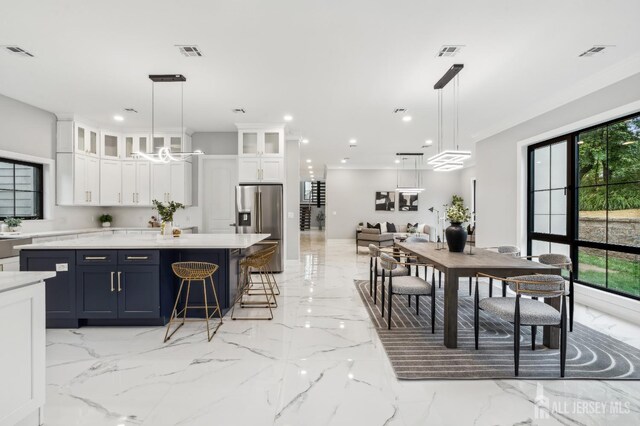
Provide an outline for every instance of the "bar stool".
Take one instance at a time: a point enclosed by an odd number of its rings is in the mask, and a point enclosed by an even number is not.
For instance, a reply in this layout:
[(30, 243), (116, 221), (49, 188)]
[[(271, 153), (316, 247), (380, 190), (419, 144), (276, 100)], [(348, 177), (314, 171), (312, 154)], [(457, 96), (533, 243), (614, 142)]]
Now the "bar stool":
[[(269, 320), (273, 319), (273, 308), (277, 307), (276, 296), (268, 265), (276, 251), (276, 246), (260, 250), (259, 252), (249, 255), (240, 261), (241, 277), (238, 284), (238, 289), (231, 315), (232, 320)], [(235, 309), (238, 304), (243, 308), (268, 308), (269, 312), (268, 316), (258, 317), (235, 317)], [(244, 298), (254, 296), (265, 297), (261, 300), (246, 300)], [(252, 271), (256, 272), (259, 278), (259, 281), (253, 279), (252, 275)]]
[[(181, 282), (172, 313), (170, 320), (167, 326), (164, 342), (168, 341), (172, 337), (174, 333), (188, 321), (202, 321), (202, 319), (187, 319), (187, 313), (188, 309), (205, 309), (205, 316), (204, 320), (207, 326), (207, 336), (209, 343), (222, 323), (222, 315), (213, 278), (213, 274), (217, 271), (219, 265), (205, 262), (177, 262), (172, 264), (173, 271), (181, 280)], [(189, 306), (189, 300), (191, 281), (201, 281), (203, 286), (204, 305), (193, 306)], [(215, 305), (209, 305), (207, 299), (207, 279), (209, 279), (215, 301)], [(212, 333), (209, 321), (217, 311), (220, 321)], [(177, 311), (177, 307), (181, 297), (186, 281), (186, 294), (184, 306), (183, 310)], [(179, 324), (170, 334), (171, 324), (179, 322)], [(213, 310), (209, 315), (210, 308)]]

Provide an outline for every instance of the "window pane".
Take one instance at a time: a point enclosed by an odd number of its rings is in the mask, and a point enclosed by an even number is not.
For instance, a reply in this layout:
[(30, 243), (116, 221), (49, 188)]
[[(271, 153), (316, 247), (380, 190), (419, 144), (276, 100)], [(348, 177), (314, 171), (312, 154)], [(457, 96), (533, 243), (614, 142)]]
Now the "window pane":
[(39, 215), (40, 207), (38, 202), (39, 198), (39, 194), (35, 192), (16, 192), (16, 207), (15, 216), (20, 217), (38, 217)]
[(608, 251), (608, 260), (607, 264), (608, 280), (607, 288), (638, 296), (640, 296), (640, 267), (639, 256), (637, 255), (612, 251)]
[(578, 137), (578, 186), (591, 185), (600, 185), (605, 183), (606, 151), (606, 128), (602, 127), (586, 132), (580, 133)]
[(535, 149), (533, 154), (534, 158), (534, 190), (547, 189), (550, 187), (550, 147), (548, 146)]
[(606, 186), (598, 186), (596, 187), (587, 187), (578, 189), (579, 204), (578, 221), (578, 239), (583, 241), (606, 242)]
[(631, 184), (617, 184), (608, 186), (608, 203), (609, 207), (607, 228), (608, 232), (608, 243), (637, 247), (640, 246), (640, 183), (633, 183)]
[(36, 191), (40, 190), (39, 185), (39, 169), (29, 166), (17, 164), (15, 166), (15, 190), (20, 191)]
[(13, 190), (13, 170), (14, 164), (5, 162), (0, 162), (0, 189), (6, 189)]
[(550, 243), (545, 241), (533, 240), (532, 241), (532, 250), (531, 255), (533, 256), (537, 256), (541, 254), (545, 254), (550, 252)]
[(561, 142), (551, 145), (551, 164), (550, 177), (551, 181), (550, 186), (552, 188), (562, 188), (566, 187), (567, 167), (567, 142)]
[(607, 270), (606, 261), (606, 251), (598, 249), (579, 247), (578, 250), (578, 266), (577, 279), (587, 283), (604, 287), (606, 286), (606, 274)]
[(14, 217), (14, 192), (6, 190), (0, 190), (0, 217)]
[(613, 124), (608, 127), (608, 167), (609, 183), (637, 182), (640, 181), (640, 116), (635, 118), (621, 122)]
[(550, 231), (550, 215), (535, 215), (534, 218), (534, 232), (543, 233), (549, 233)]

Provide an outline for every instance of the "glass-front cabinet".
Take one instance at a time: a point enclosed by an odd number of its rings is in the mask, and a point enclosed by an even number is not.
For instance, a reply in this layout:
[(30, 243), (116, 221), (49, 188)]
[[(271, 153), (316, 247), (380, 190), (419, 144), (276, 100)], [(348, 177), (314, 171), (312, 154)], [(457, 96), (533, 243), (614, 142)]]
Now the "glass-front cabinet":
[(111, 158), (116, 159), (121, 157), (121, 148), (120, 143), (121, 137), (116, 133), (111, 132), (107, 131), (102, 131), (102, 148), (101, 150), (103, 158)]
[(170, 149), (173, 153), (182, 152), (187, 152), (191, 151), (190, 143), (190, 138), (186, 135), (183, 139), (183, 136), (179, 134), (166, 134), (154, 134), (150, 140), (152, 141), (152, 153), (157, 154), (161, 148), (165, 147)]
[(151, 153), (150, 146), (150, 136), (147, 134), (129, 134), (124, 136), (124, 158), (129, 160), (133, 160), (138, 159), (136, 153)]
[(239, 124), (238, 127), (239, 133), (238, 152), (240, 156), (253, 156), (282, 157), (284, 154), (284, 127), (257, 128), (255, 125), (245, 127)]
[(75, 123), (75, 152), (98, 157), (98, 131), (83, 124)]

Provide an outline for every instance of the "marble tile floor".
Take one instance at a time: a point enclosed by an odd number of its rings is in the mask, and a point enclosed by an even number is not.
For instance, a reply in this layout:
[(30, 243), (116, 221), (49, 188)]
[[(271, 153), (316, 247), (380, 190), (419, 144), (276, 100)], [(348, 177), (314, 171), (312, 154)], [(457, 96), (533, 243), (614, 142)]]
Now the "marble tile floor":
[[(286, 272), (278, 276), (282, 294), (273, 321), (225, 321), (212, 343), (207, 343), (202, 325), (189, 324), (182, 328), (168, 345), (162, 343), (164, 328), (155, 327), (107, 328), (86, 327), (75, 330), (48, 330), (47, 365), (46, 425), (82, 426), (177, 425), (469, 425), (627, 425), (640, 424), (640, 385), (636, 382), (494, 380), (474, 381), (398, 381), (352, 282), (354, 278), (367, 279), (368, 258), (363, 250), (356, 256), (353, 241), (332, 240), (325, 242), (321, 232), (309, 232), (302, 235), (302, 260), (288, 264)], [(579, 305), (575, 319), (638, 345), (639, 328)]]

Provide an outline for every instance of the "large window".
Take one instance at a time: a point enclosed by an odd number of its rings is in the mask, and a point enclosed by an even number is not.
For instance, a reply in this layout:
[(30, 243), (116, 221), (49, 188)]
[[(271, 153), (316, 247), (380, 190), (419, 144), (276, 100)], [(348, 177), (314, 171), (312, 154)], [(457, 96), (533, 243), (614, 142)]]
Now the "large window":
[(42, 214), (43, 197), (42, 190), (42, 165), (29, 163), (19, 162), (0, 158), (0, 220), (10, 217), (16, 217), (26, 219), (42, 219)]
[(549, 141), (534, 145), (529, 148), (529, 213), (528, 251), (534, 255), (547, 252), (568, 253), (573, 259), (575, 276), (578, 282), (640, 299), (640, 113), (636, 115), (589, 128)]

